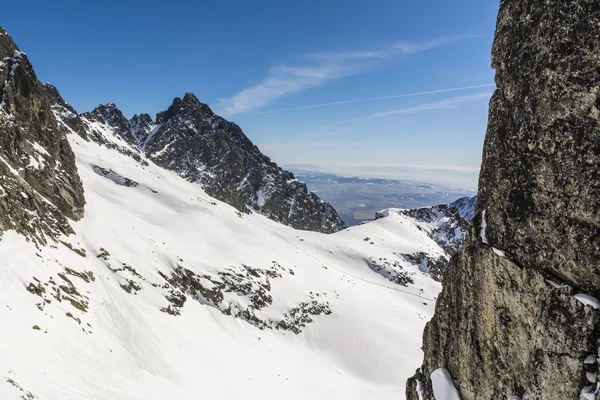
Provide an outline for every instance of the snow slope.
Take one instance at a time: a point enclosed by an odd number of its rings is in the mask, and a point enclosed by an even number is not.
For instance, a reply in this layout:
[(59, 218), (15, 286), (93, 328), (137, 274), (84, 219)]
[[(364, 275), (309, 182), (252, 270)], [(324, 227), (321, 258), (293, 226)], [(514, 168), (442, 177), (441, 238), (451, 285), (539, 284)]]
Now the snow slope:
[(71, 224), (77, 234), (62, 238), (63, 242), (39, 247), (11, 230), (0, 239), (0, 376), (0, 399), (239, 399), (403, 399), (405, 381), (421, 363), (421, 338), (424, 325), (431, 316), (440, 285), (400, 254), (420, 252), (442, 255), (442, 249), (425, 233), (399, 214), (330, 235), (296, 230), (274, 222), (258, 214), (245, 215), (205, 194), (200, 187), (150, 163), (145, 165), (125, 155), (72, 134), (68, 137), (77, 159), (77, 167), (85, 189), (85, 218)]

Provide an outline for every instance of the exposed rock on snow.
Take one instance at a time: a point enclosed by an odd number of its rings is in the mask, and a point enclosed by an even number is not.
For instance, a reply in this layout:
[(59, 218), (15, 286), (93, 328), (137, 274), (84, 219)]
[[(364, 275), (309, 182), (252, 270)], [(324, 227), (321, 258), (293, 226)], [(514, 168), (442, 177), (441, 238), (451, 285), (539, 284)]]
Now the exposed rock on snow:
[(116, 184), (125, 186), (130, 187), (134, 187), (138, 186), (138, 183), (126, 177), (120, 175), (110, 169), (108, 169), (95, 165), (91, 167), (96, 173), (107, 178), (111, 180)]
[(412, 225), (417, 229), (425, 233), (440, 247), (441, 251), (433, 252), (417, 251), (413, 253), (405, 253), (401, 256), (407, 261), (418, 266), (420, 271), (431, 275), (434, 280), (441, 281), (450, 257), (456, 253), (461, 247), (466, 233), (470, 226), (477, 198), (476, 196), (471, 198), (465, 197), (447, 205), (445, 204), (429, 207), (425, 207), (414, 209), (388, 209), (377, 212), (375, 216), (376, 220), (399, 214), (406, 217), (406, 222)]
[(432, 238), (451, 256), (455, 254), (460, 248), (464, 240), (465, 233), (470, 227), (475, 205), (477, 200), (476, 196), (471, 198), (465, 197), (447, 205), (440, 205), (400, 211), (403, 214), (411, 217), (420, 223), (420, 227), (429, 233)]

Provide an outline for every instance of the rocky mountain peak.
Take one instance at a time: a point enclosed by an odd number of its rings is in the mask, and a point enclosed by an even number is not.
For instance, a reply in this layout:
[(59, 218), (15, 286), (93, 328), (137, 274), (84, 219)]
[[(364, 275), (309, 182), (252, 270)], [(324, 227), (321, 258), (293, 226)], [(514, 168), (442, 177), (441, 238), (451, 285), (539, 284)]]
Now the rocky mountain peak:
[(152, 124), (154, 122), (149, 114), (145, 113), (141, 113), (143, 114), (135, 114), (131, 119), (129, 122), (132, 127), (137, 126), (148, 126)]
[(453, 202), (449, 204), (449, 207), (457, 209), (459, 213), (460, 217), (470, 221), (474, 218), (475, 207), (476, 209), (477, 196), (471, 197), (467, 197), (460, 198)]
[(345, 227), (334, 208), (309, 191), (305, 184), (295, 179), (292, 173), (283, 170), (256, 147), (237, 125), (213, 113), (209, 106), (199, 101), (195, 95), (187, 92), (183, 99), (175, 98), (171, 106), (165, 111), (158, 114), (156, 123), (160, 125), (146, 142), (144, 149), (147, 157), (159, 165), (177, 172), (188, 180), (201, 184), (209, 194), (235, 207), (242, 212), (256, 211), (262, 213), (272, 219), (297, 228), (325, 232), (334, 232)]
[(156, 125), (149, 114), (145, 113), (140, 114), (135, 114), (128, 122), (130, 129), (131, 134), (133, 135), (137, 142), (138, 146), (142, 151), (145, 145), (148, 140), (150, 132), (154, 129)]
[(125, 132), (129, 131), (129, 123), (128, 121), (118, 107), (113, 103), (109, 103), (107, 104), (101, 104), (93, 110), (89, 112), (82, 114), (84, 116), (88, 119), (91, 120), (106, 124), (119, 130), (119, 132)]
[[(239, 126), (213, 113), (209, 106), (203, 103), (192, 93), (186, 93), (183, 98), (176, 97), (168, 109), (157, 114), (156, 122), (147, 114), (138, 114), (128, 121), (114, 104), (99, 105), (96, 109), (80, 115), (85, 132), (79, 134), (146, 164), (150, 160), (162, 167), (176, 172), (184, 178), (201, 185), (208, 194), (235, 207), (242, 213), (259, 212), (274, 220), (299, 229), (330, 233), (343, 229), (345, 225), (333, 207), (308, 190), (306, 184), (297, 180), (291, 172), (285, 171), (259, 150), (243, 132)], [(64, 113), (63, 122), (77, 132), (69, 118), (74, 114)], [(55, 107), (62, 110), (66, 108), (57, 99)]]
[(202, 121), (215, 115), (208, 105), (199, 101), (197, 97), (192, 93), (189, 92), (184, 95), (183, 99), (176, 97), (173, 101), (171, 106), (167, 110), (157, 114), (156, 122), (162, 124), (174, 118), (185, 119), (192, 121)]
[[(104, 126), (113, 129), (115, 134), (121, 138), (135, 150), (138, 148), (138, 141), (136, 137), (132, 132), (130, 123), (117, 106), (113, 103), (109, 103), (107, 104), (101, 104), (93, 110), (82, 114), (82, 115), (86, 120), (100, 125), (100, 127)], [(97, 124), (95, 128), (99, 128)]]

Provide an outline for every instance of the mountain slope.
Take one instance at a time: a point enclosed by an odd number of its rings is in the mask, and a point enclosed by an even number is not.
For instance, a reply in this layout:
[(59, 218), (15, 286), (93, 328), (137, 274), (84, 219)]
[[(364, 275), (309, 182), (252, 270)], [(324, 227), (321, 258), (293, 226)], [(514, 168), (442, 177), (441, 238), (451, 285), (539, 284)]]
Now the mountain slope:
[(148, 114), (135, 115), (129, 122), (114, 104), (102, 105), (92, 111), (81, 115), (92, 139), (103, 144), (109, 143), (120, 151), (137, 159), (144, 157), (160, 166), (174, 171), (189, 181), (201, 184), (207, 193), (235, 207), (245, 214), (250, 209), (257, 211), (278, 222), (300, 229), (331, 233), (344, 228), (344, 224), (333, 207), (308, 190), (305, 184), (295, 179), (292, 173), (281, 169), (258, 149), (244, 134), (238, 126), (214, 114), (208, 105), (201, 103), (192, 93), (187, 93), (182, 99), (176, 98), (167, 110), (158, 114), (154, 122)]
[(141, 153), (159, 131), (145, 115), (126, 123), (105, 115), (116, 110), (107, 105), (102, 112), (79, 115), (62, 98), (56, 88), (38, 82), (24, 54), (15, 55), (16, 47), (4, 31), (0, 31), (0, 49), (9, 48), (0, 68), (3, 81), (0, 120), (3, 177), (0, 201), (3, 235), (0, 239), (0, 399), (183, 399), (211, 398), (290, 399), (396, 399), (404, 382), (421, 360), (419, 340), (425, 321), (430, 318), (440, 285), (401, 255), (420, 251), (440, 255), (443, 251), (427, 233), (403, 222), (404, 216), (388, 218), (328, 235), (295, 229), (279, 224), (256, 212), (245, 214), (205, 193), (202, 187), (156, 165)]
[(600, 32), (600, 6), (598, 2), (569, 0), (565, 1), (501, 0), (492, 55), (497, 87), (491, 101), (475, 217), (462, 251), (452, 258), (436, 308), (435, 316), (427, 326), (423, 337), (424, 363), (407, 385), (407, 398), (415, 400), (439, 399), (441, 388), (454, 388), (463, 400), (486, 399), (598, 399), (598, 345), (600, 338), (600, 278), (598, 262), (600, 258), (600, 105), (598, 93), (600, 78), (598, 43)]
[[(64, 244), (35, 247), (18, 234), (8, 231), (0, 244), (0, 256), (7, 261), (0, 273), (0, 319), (6, 327), (0, 334), (0, 368), (8, 382), (0, 382), (0, 398), (12, 398), (20, 392), (10, 381), (41, 399), (133, 399), (196, 398), (198, 393), (210, 398), (280, 398), (283, 392), (289, 399), (364, 398), (396, 398), (403, 382), (397, 377), (407, 377), (420, 361), (419, 336), (425, 321), (429, 318), (439, 285), (400, 257), (397, 253), (440, 248), (426, 236), (412, 237), (414, 230), (386, 219), (330, 235), (291, 229), (257, 214), (244, 215), (206, 195), (199, 187), (150, 163), (147, 167), (122, 154), (71, 134), (69, 139), (75, 152), (87, 199), (84, 219), (72, 224), (75, 235), (60, 238)], [(392, 273), (411, 280), (389, 282)], [(115, 175), (136, 183), (125, 186)], [(363, 241), (368, 234), (373, 243)]]
[[(439, 248), (435, 250), (421, 251), (401, 254), (403, 258), (419, 267), (422, 272), (429, 273), (434, 280), (441, 281), (451, 256), (457, 253), (462, 246), (466, 232), (470, 227), (477, 196), (471, 198), (463, 197), (451, 203), (413, 209), (397, 209), (393, 208), (380, 211), (375, 216), (376, 220), (392, 216), (400, 219), (401, 223), (408, 224), (416, 231), (422, 232), (435, 243)], [(415, 231), (410, 236), (420, 236)]]

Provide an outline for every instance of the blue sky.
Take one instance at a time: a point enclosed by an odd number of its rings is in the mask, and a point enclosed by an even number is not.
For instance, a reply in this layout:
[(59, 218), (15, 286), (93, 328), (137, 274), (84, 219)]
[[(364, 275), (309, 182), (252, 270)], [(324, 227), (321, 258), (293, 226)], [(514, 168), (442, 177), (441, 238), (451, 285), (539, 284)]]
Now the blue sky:
[(77, 1), (13, 1), (3, 5), (1, 23), (29, 56), (41, 80), (56, 84), (64, 98), (82, 113), (100, 103), (114, 102), (128, 116), (143, 112), (153, 114), (167, 108), (174, 97), (192, 92), (223, 116), (239, 124), (251, 139), (279, 164), (314, 164), (328, 171), (445, 182), (474, 187), (481, 157), (489, 97), (494, 89), (490, 58), (498, 0), (350, 1), (183, 1), (107, 1), (99, 2)]

